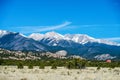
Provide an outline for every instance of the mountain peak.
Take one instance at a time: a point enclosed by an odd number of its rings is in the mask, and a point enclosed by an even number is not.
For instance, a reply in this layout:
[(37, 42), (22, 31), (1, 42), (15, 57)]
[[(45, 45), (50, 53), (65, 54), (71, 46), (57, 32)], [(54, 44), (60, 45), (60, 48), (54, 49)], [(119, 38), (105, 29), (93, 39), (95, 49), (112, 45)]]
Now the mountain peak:
[(48, 32), (45, 34), (45, 38), (52, 38), (59, 39), (63, 39), (64, 37), (64, 36), (60, 34), (53, 31), (52, 32)]
[(4, 30), (0, 30), (0, 37), (4, 37), (2, 36), (9, 34), (11, 32)]
[(53, 31), (52, 32), (48, 32), (44, 34), (37, 33), (33, 33), (27, 37), (29, 38), (33, 38), (34, 40), (38, 40), (38, 41), (44, 38), (52, 38), (59, 39), (63, 39), (64, 36), (60, 34)]
[(45, 35), (62, 35), (54, 31), (52, 31), (50, 32), (45, 33)]
[(29, 38), (33, 38), (35, 40), (39, 40), (43, 38), (44, 36), (44, 34), (36, 33), (33, 33), (27, 37)]
[(94, 41), (95, 39), (85, 34), (66, 34), (65, 37), (67, 39), (74, 41), (78, 43), (84, 44), (90, 41)]
[(47, 38), (58, 40), (70, 40), (80, 44), (85, 44), (89, 42), (101, 43), (105, 44), (110, 45), (120, 46), (120, 44), (119, 44), (115, 42), (105, 40), (101, 39), (97, 39), (92, 37), (85, 34), (68, 34), (62, 35), (56, 32), (53, 31), (49, 32), (48, 32), (44, 34), (36, 33), (34, 33), (27, 37), (30, 38), (31, 38), (35, 40), (39, 40), (38, 41), (44, 38), (44, 39)]

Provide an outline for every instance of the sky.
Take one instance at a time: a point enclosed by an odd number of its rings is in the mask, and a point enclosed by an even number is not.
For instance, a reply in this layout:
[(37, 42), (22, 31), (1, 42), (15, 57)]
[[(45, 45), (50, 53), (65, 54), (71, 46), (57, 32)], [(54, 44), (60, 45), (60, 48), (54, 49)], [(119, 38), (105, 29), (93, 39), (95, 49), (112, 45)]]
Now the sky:
[(68, 34), (66, 33), (75, 34), (86, 34), (95, 38), (99, 38), (111, 40), (120, 42), (120, 0), (0, 0), (0, 29), (2, 30), (6, 30), (15, 32), (19, 32), (25, 35), (28, 35), (32, 33), (45, 33), (50, 31), (54, 31), (59, 33), (62, 34)]

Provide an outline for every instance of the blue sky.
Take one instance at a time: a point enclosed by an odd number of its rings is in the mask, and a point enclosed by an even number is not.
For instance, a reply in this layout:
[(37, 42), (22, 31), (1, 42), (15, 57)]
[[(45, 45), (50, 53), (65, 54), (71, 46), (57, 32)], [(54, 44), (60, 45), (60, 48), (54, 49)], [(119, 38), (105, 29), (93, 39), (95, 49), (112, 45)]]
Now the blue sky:
[(83, 34), (87, 34), (93, 37), (98, 38), (103, 38), (113, 40), (120, 41), (120, 0), (0, 0), (0, 29), (5, 30), (20, 32), (26, 35), (28, 35), (34, 32), (44, 33), (50, 31), (55, 31), (60, 33), (63, 34), (69, 33), (74, 34), (78, 33)]

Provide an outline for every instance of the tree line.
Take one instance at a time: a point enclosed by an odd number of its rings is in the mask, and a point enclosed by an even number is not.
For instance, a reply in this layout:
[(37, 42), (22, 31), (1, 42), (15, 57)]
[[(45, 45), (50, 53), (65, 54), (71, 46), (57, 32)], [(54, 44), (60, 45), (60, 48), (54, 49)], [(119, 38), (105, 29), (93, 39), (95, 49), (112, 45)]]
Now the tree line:
[(53, 66), (50, 68), (55, 69), (58, 67), (65, 67), (69, 69), (83, 69), (87, 67), (98, 67), (98, 69), (101, 67), (106, 67), (111, 68), (120, 67), (120, 61), (113, 61), (110, 63), (108, 63), (104, 61), (100, 61), (92, 60), (94, 61), (89, 60), (77, 59), (47, 59), (43, 60), (45, 59), (41, 60), (5, 60), (1, 59), (0, 61), (0, 65), (9, 65), (7, 66), (11, 65), (14, 66), (18, 66), (18, 68), (23, 68), (23, 66), (28, 66), (29, 69), (32, 69), (34, 65), (35, 66), (39, 66), (39, 68), (44, 69), (45, 66)]

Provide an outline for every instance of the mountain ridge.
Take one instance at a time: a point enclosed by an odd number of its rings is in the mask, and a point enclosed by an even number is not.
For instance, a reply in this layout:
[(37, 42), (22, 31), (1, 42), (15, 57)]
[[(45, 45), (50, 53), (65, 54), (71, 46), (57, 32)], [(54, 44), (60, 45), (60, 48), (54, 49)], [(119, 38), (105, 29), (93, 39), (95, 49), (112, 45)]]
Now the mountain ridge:
[[(11, 50), (30, 51), (48, 52), (52, 52), (54, 53), (58, 51), (65, 50), (67, 53), (67, 55), (78, 55), (84, 58), (91, 59), (97, 58), (100, 59), (101, 55), (107, 55), (105, 54), (111, 55), (106, 57), (110, 57), (114, 56), (113, 57), (115, 56), (116, 59), (119, 59), (120, 57), (120, 47), (119, 45), (115, 45), (114, 43), (114, 45), (108, 44), (98, 42), (96, 42), (100, 40), (95, 41), (97, 40), (96, 39), (88, 36), (88, 35), (77, 34), (71, 35), (69, 33), (69, 36), (64, 35), (64, 36), (58, 33), (54, 32), (49, 32), (45, 34), (43, 34), (42, 37), (40, 37), (41, 35), (39, 37), (42, 39), (38, 40), (38, 39), (36, 40), (27, 36), (25, 36), (22, 34), (21, 33), (9, 32), (9, 34), (4, 34), (3, 36), (3, 33), (1, 38), (0, 36), (0, 48)], [(96, 56), (98, 57), (95, 57)]]
[(28, 36), (28, 38), (31, 38), (38, 41), (44, 38), (53, 38), (59, 40), (61, 39), (66, 40), (71, 40), (77, 43), (84, 44), (88, 42), (96, 42), (105, 44), (109, 45), (113, 45), (120, 46), (120, 44), (115, 42), (102, 39), (96, 39), (92, 37), (85, 34), (68, 34), (62, 35), (58, 33), (51, 31), (53, 32), (47, 32), (46, 34), (34, 33)]

